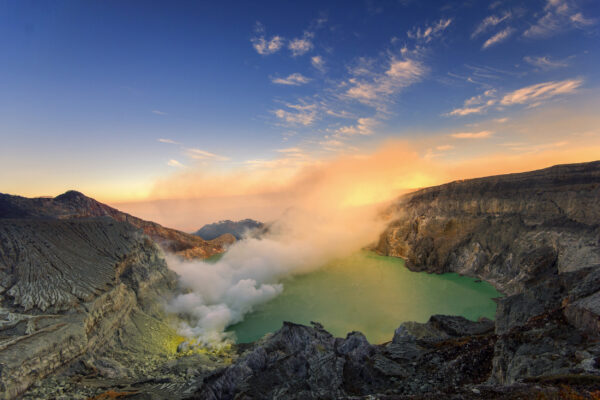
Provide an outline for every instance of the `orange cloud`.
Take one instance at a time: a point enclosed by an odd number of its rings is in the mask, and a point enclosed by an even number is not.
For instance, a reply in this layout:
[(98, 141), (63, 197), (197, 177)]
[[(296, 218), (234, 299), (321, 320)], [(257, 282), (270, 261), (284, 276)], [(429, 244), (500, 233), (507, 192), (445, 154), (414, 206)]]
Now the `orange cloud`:
[(479, 132), (464, 132), (451, 134), (450, 136), (457, 139), (479, 139), (491, 137), (490, 136), (494, 133), (490, 131), (481, 131)]
[[(346, 139), (332, 139), (315, 141), (321, 152), (299, 143), (277, 150), (274, 158), (250, 160), (232, 166), (222, 162), (199, 165), (186, 164), (187, 168), (172, 169), (172, 173), (157, 180), (144, 191), (149, 194), (141, 201), (113, 204), (133, 214), (185, 230), (196, 230), (203, 224), (221, 219), (239, 219), (248, 217), (266, 220), (275, 219), (291, 207), (317, 210), (320, 214), (350, 212), (360, 206), (385, 203), (410, 190), (455, 180), (538, 169), (557, 164), (591, 161), (600, 158), (600, 118), (597, 114), (598, 100), (594, 97), (577, 102), (560, 103), (499, 121), (492, 119), (468, 125), (464, 130), (453, 134), (447, 130), (436, 133), (400, 132), (396, 136), (413, 137), (408, 140), (386, 140), (370, 150), (348, 150)], [(340, 152), (327, 150), (345, 149), (346, 154), (331, 156)], [(363, 138), (377, 139), (375, 135)]]
[(119, 206), (127, 211), (185, 230), (198, 229), (202, 224), (225, 218), (239, 218), (252, 217), (266, 220), (276, 218), (291, 207), (312, 210), (321, 214), (340, 212), (352, 212), (353, 208), (386, 203), (409, 191), (454, 180), (525, 171), (546, 167), (556, 164), (589, 161), (599, 158), (600, 144), (565, 148), (562, 143), (559, 147), (555, 142), (548, 145), (520, 146), (520, 151), (509, 153), (505, 146), (490, 154), (451, 160), (427, 157), (408, 142), (389, 141), (372, 153), (359, 155), (346, 155), (325, 161), (315, 161), (285, 166), (283, 159), (271, 166), (255, 169), (248, 169), (227, 173), (216, 173), (212, 171), (185, 171), (157, 182), (151, 196), (162, 200), (138, 203), (126, 203)]

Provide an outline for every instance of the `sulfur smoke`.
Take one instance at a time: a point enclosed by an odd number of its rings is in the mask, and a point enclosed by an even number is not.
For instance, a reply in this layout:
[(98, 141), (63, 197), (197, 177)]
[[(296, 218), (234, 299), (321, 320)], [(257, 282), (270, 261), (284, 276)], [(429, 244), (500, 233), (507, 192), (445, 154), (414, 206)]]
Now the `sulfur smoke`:
[[(229, 197), (238, 199), (242, 203), (251, 198), (260, 200), (270, 217), (276, 220), (267, 234), (259, 239), (251, 238), (235, 243), (218, 262), (211, 264), (199, 261), (188, 262), (169, 257), (169, 266), (181, 276), (180, 283), (187, 291), (169, 304), (169, 309), (185, 317), (186, 322), (180, 329), (183, 334), (210, 343), (228, 338), (224, 333), (227, 326), (239, 322), (258, 305), (272, 299), (284, 290), (284, 278), (316, 269), (334, 258), (345, 256), (375, 241), (384, 227), (384, 221), (377, 217), (381, 208), (408, 190), (465, 178), (528, 170), (549, 166), (559, 161), (583, 160), (581, 151), (571, 152), (551, 150), (527, 156), (498, 154), (484, 157), (442, 162), (433, 158), (424, 158), (404, 143), (389, 143), (378, 151), (364, 155), (344, 156), (325, 162), (319, 162), (301, 167), (292, 174), (275, 167), (263, 172), (243, 171), (228, 175), (210, 175), (209, 171), (200, 170), (183, 173), (156, 185), (161, 198), (173, 193), (182, 193), (198, 200), (191, 209), (215, 212), (211, 207), (202, 207), (205, 193), (222, 195), (220, 203)], [(276, 219), (273, 214), (288, 210)], [(231, 212), (235, 207), (226, 207), (222, 211)], [(186, 220), (196, 220), (186, 213)], [(242, 217), (257, 217), (251, 214)]]
[[(377, 240), (385, 225), (380, 215), (383, 203), (397, 196), (400, 181), (418, 178), (412, 171), (411, 161), (417, 162), (414, 153), (406, 152), (402, 163), (395, 162), (397, 153), (383, 153), (367, 157), (344, 157), (325, 165), (319, 164), (301, 169), (282, 186), (277, 186), (279, 206), (285, 204), (284, 212), (271, 224), (267, 233), (258, 238), (247, 238), (232, 245), (221, 259), (213, 264), (200, 261), (185, 261), (172, 257), (168, 259), (169, 267), (180, 275), (180, 283), (187, 292), (176, 297), (169, 305), (169, 310), (183, 316), (186, 321), (180, 328), (181, 334), (199, 339), (202, 343), (211, 343), (230, 338), (224, 332), (227, 327), (240, 321), (258, 305), (273, 299), (283, 291), (286, 277), (309, 272), (322, 266), (333, 259), (346, 256)], [(392, 180), (392, 173), (380, 174), (386, 164), (396, 174)], [(232, 186), (240, 177), (231, 177)], [(198, 186), (188, 190), (202, 190)], [(191, 176), (183, 176), (184, 181)], [(272, 191), (273, 187), (263, 189)], [(182, 187), (179, 180), (177, 186)]]
[(239, 322), (258, 305), (272, 299), (284, 290), (283, 279), (288, 276), (310, 272), (334, 258), (343, 256), (357, 250), (375, 239), (382, 226), (376, 219), (377, 211), (375, 207), (362, 207), (324, 214), (297, 209), (289, 210), (281, 218), (271, 225), (268, 232), (259, 238), (249, 237), (235, 243), (218, 262), (185, 261), (172, 257), (168, 258), (169, 267), (180, 275), (180, 283), (188, 292), (178, 296), (169, 304), (168, 309), (184, 317), (185, 321), (180, 327), (180, 333), (198, 340), (205, 345), (233, 338), (224, 332), (227, 326)]

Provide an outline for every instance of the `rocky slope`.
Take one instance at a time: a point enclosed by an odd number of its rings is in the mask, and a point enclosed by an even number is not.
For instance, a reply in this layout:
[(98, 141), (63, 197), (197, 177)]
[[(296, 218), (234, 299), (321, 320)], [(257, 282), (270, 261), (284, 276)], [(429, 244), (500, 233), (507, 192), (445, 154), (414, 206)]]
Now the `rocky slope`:
[(175, 276), (167, 268), (161, 252), (151, 240), (129, 224), (105, 218), (66, 220), (40, 219), (0, 219), (0, 398), (11, 398), (22, 392), (33, 383), (86, 353), (94, 351), (112, 339), (119, 328), (123, 326), (133, 312), (143, 313), (150, 318), (161, 317), (158, 298), (167, 298), (175, 286)]
[(141, 229), (165, 250), (186, 258), (207, 258), (225, 251), (226, 247), (236, 240), (230, 235), (226, 235), (211, 241), (207, 241), (195, 235), (164, 227), (154, 222), (143, 220), (106, 205), (75, 191), (69, 191), (54, 198), (26, 198), (4, 194), (0, 194), (0, 218), (54, 218), (63, 219), (108, 216), (117, 221), (123, 221)]
[[(600, 379), (595, 373), (582, 369), (590, 363), (584, 361), (585, 355), (563, 362), (563, 369), (577, 372), (540, 376), (506, 384), (500, 384), (492, 379), (499, 340), (520, 341), (520, 331), (501, 337), (494, 332), (494, 323), (488, 320), (473, 322), (460, 317), (434, 316), (426, 324), (406, 323), (398, 328), (391, 342), (379, 345), (370, 345), (360, 332), (349, 333), (346, 338), (335, 338), (316, 323), (311, 327), (287, 323), (279, 331), (244, 350), (234, 365), (218, 370), (203, 379), (203, 386), (188, 398), (205, 400), (238, 399), (528, 399), (572, 399), (597, 398)], [(581, 341), (583, 337), (571, 328), (554, 336), (573, 342)], [(534, 332), (547, 323), (562, 324), (550, 317), (546, 322), (534, 321), (524, 329)], [(558, 360), (564, 358), (558, 342), (553, 349)], [(548, 337), (546, 343), (555, 338)]]
[(179, 398), (196, 387), (188, 378), (227, 362), (228, 356), (215, 357), (208, 352), (185, 354), (176, 351), (178, 344), (184, 340), (173, 328), (177, 324), (176, 317), (165, 315), (162, 307), (177, 291), (176, 275), (167, 268), (162, 249), (186, 257), (208, 257), (222, 252), (235, 238), (227, 236), (208, 242), (198, 237), (171, 229), (123, 213), (76, 192), (68, 192), (55, 198), (28, 199), (16, 196), (0, 195), (0, 398), (10, 399), (22, 395), (26, 398), (88, 398), (116, 388), (153, 398)]

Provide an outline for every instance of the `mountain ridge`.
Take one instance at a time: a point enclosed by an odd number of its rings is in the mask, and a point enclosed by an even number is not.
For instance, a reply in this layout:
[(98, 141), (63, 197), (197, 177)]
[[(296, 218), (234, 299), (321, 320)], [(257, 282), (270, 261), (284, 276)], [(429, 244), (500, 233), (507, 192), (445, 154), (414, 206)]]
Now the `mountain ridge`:
[(123, 221), (140, 229), (157, 243), (163, 250), (188, 259), (199, 258), (207, 258), (224, 252), (227, 246), (234, 242), (233, 238), (229, 236), (224, 236), (211, 241), (207, 241), (197, 236), (188, 233), (165, 227), (157, 223), (141, 219), (99, 202), (77, 191), (71, 190), (53, 198), (47, 197), (28, 198), (0, 193), (0, 219), (5, 218), (56, 218), (61, 219), (99, 217), (108, 216), (117, 221)]
[(205, 240), (213, 240), (225, 234), (230, 234), (234, 236), (236, 240), (240, 240), (247, 234), (262, 228), (266, 225), (264, 223), (248, 218), (236, 221), (228, 220), (223, 220), (208, 224), (205, 225), (192, 234), (201, 237)]

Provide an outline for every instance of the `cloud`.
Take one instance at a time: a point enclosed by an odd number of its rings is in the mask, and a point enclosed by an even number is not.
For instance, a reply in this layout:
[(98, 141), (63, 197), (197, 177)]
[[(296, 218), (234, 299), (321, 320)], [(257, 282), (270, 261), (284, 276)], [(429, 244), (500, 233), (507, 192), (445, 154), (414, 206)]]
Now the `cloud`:
[(509, 27), (497, 33), (484, 42), (482, 49), (486, 49), (489, 47), (499, 43), (505, 40), (509, 37), (514, 33), (514, 29), (510, 27)]
[(455, 116), (464, 116), (472, 114), (482, 113), (484, 109), (483, 105), (478, 107), (472, 107), (458, 108), (453, 110), (446, 115)]
[(574, 14), (569, 17), (571, 21), (572, 22), (578, 26), (586, 26), (595, 24), (596, 20), (591, 18), (587, 18), (582, 15), (583, 14), (579, 12), (579, 13)]
[(471, 97), (465, 101), (462, 108), (457, 108), (444, 115), (449, 116), (464, 116), (472, 114), (476, 114), (484, 112), (488, 108), (495, 104), (496, 100), (491, 97), (494, 97), (496, 93), (496, 89), (487, 89), (483, 94)]
[(480, 104), (493, 105), (495, 101), (491, 99), (486, 100), (486, 98), (492, 97), (495, 95), (496, 91), (495, 89), (488, 89), (490, 90), (486, 90), (483, 94), (471, 97), (464, 102), (464, 105), (467, 106), (479, 105)]
[(257, 22), (255, 28), (255, 33), (258, 35), (250, 39), (254, 49), (261, 55), (267, 55), (275, 53), (283, 47), (284, 43), (284, 38), (280, 36), (276, 35), (268, 39), (265, 36), (265, 29), (263, 25), (259, 22)]
[(335, 139), (327, 139), (329, 140), (324, 140), (319, 142), (319, 145), (323, 147), (324, 149), (332, 151), (337, 151), (341, 148), (345, 146), (345, 143), (339, 140)]
[(509, 105), (529, 103), (535, 103), (540, 101), (549, 99), (558, 95), (574, 93), (581, 85), (583, 81), (579, 79), (569, 79), (571, 80), (554, 81), (537, 84), (525, 87), (506, 94), (502, 99), (500, 103), (503, 105)]
[(340, 111), (337, 111), (331, 110), (330, 109), (326, 111), (326, 115), (327, 114), (334, 117), (340, 118), (344, 118), (351, 119), (356, 118), (354, 114), (344, 110)]
[(271, 171), (278, 170), (282, 171), (291, 170), (295, 170), (310, 163), (310, 158), (304, 154), (300, 153), (294, 153), (290, 155), (286, 154), (284, 157), (273, 159), (255, 159), (247, 160), (243, 163), (253, 170), (262, 170)]
[(360, 118), (357, 120), (357, 124), (354, 125), (344, 126), (336, 130), (334, 136), (339, 138), (343, 136), (366, 135), (370, 135), (374, 133), (373, 128), (377, 125), (377, 121), (373, 118)]
[(356, 61), (355, 65), (349, 67), (348, 69), (351, 75), (356, 77), (361, 76), (372, 76), (373, 72), (377, 67), (375, 59), (368, 58), (364, 57), (359, 57)]
[[(402, 190), (444, 183), (450, 180), (529, 170), (561, 163), (591, 161), (597, 159), (600, 152), (600, 116), (597, 112), (597, 100), (581, 99), (565, 104), (560, 104), (540, 110), (519, 113), (510, 118), (510, 127), (503, 128), (490, 120), (490, 126), (456, 128), (414, 136), (408, 141), (380, 141), (379, 150), (372, 153), (364, 147), (356, 151), (335, 157), (322, 153), (323, 147), (345, 150), (345, 140), (326, 136), (314, 143), (315, 148), (298, 146), (316, 158), (294, 160), (285, 153), (275, 154), (275, 159), (286, 158), (286, 162), (274, 162), (269, 158), (271, 169), (263, 168), (255, 164), (238, 163), (225, 171), (216, 162), (205, 165), (189, 165), (185, 168), (173, 170), (172, 174), (158, 178), (144, 196), (146, 200), (140, 203), (119, 204), (119, 208), (144, 218), (187, 231), (195, 230), (203, 224), (229, 218), (241, 219), (250, 217), (266, 221), (273, 220), (300, 199), (307, 199), (307, 206), (311, 205), (309, 199), (322, 199), (324, 204), (334, 207), (342, 203), (367, 201), (380, 202), (397, 196)], [(551, 149), (542, 159), (525, 157), (500, 144), (508, 142), (522, 142), (514, 147), (534, 146), (568, 140), (569, 144)], [(436, 146), (456, 145), (439, 164), (423, 163), (422, 156), (428, 147), (439, 153)], [(494, 135), (486, 139), (455, 139), (448, 135), (454, 133), (476, 133), (483, 130), (495, 131)], [(153, 199), (180, 199), (155, 203)], [(464, 164), (460, 171), (456, 170), (457, 164)]]
[(472, 39), (483, 33), (489, 29), (489, 28), (493, 27), (510, 18), (513, 15), (509, 12), (506, 12), (503, 16), (499, 16), (493, 15), (486, 17), (477, 27), (471, 35)]
[(167, 163), (168, 166), (180, 168), (186, 167), (178, 161), (174, 159), (172, 159), (167, 162)]
[[(371, 74), (370, 79), (360, 79), (356, 77), (351, 78), (347, 83), (350, 87), (346, 90), (344, 95), (348, 98), (356, 100), (364, 104), (382, 108), (384, 102), (389, 101), (389, 97), (397, 93), (402, 89), (411, 85), (421, 80), (426, 71), (426, 69), (421, 62), (413, 59), (400, 59), (392, 58), (386, 71), (378, 74)], [(358, 73), (362, 76), (362, 70)]]
[(276, 152), (283, 154), (289, 159), (301, 159), (308, 158), (307, 154), (300, 148), (298, 147), (289, 147), (291, 148), (287, 148), (277, 149)]
[(562, 140), (563, 141), (559, 141), (547, 143), (534, 144), (522, 142), (513, 142), (503, 143), (502, 145), (510, 148), (510, 150), (523, 153), (532, 154), (554, 149), (560, 148), (568, 145), (570, 142)]
[(299, 125), (308, 126), (312, 124), (316, 119), (317, 115), (317, 108), (315, 104), (286, 104), (286, 108), (293, 110), (293, 111), (282, 109), (278, 109), (273, 112), (279, 119), (287, 124), (292, 125)]
[(163, 112), (159, 110), (153, 110), (152, 113), (158, 115), (169, 115), (165, 112)]
[(452, 145), (447, 145), (449, 144), (445, 145), (436, 146), (436, 150), (440, 151), (444, 151), (454, 149), (454, 146)]
[[(481, 95), (471, 97), (465, 101), (463, 107), (455, 109), (445, 114), (447, 116), (463, 116), (482, 113), (494, 105), (508, 106), (518, 104), (525, 104), (530, 108), (536, 107), (542, 104), (544, 101), (559, 95), (574, 93), (580, 86), (584, 82), (580, 79), (570, 79), (570, 80), (546, 82), (525, 87), (505, 94), (500, 100), (496, 99), (496, 90), (491, 89), (486, 91)], [(504, 122), (501, 118), (495, 122)]]
[(315, 56), (311, 57), (311, 62), (312, 66), (319, 70), (319, 71), (324, 72), (325, 70), (325, 62), (322, 56), (316, 55), (318, 56)]
[(456, 139), (480, 139), (487, 138), (491, 136), (492, 136), (493, 132), (489, 131), (481, 131), (479, 132), (463, 132), (450, 134), (450, 136)]
[(524, 61), (531, 65), (543, 70), (547, 70), (566, 67), (570, 64), (565, 60), (553, 60), (547, 56), (541, 57), (543, 56), (533, 57), (529, 56), (525, 56)]
[(499, 123), (504, 123), (508, 121), (509, 119), (506, 117), (502, 118), (499, 118), (493, 119), (494, 122)]
[(297, 86), (308, 83), (310, 80), (310, 78), (308, 78), (299, 73), (292, 73), (294, 74), (290, 74), (287, 78), (272, 78), (272, 82), (276, 84)]
[(173, 139), (164, 138), (160, 138), (156, 141), (167, 144), (172, 144), (179, 145), (182, 143), (172, 140)]
[(185, 151), (186, 155), (190, 158), (198, 160), (205, 160), (222, 161), (226, 161), (230, 159), (228, 157), (222, 156), (212, 153), (200, 149), (194, 148), (186, 148)]
[(264, 37), (252, 38), (251, 41), (254, 48), (259, 54), (263, 55), (267, 55), (275, 53), (281, 49), (283, 45), (284, 41), (281, 36), (273, 36), (270, 40), (266, 40)]
[(430, 42), (434, 38), (440, 36), (443, 31), (449, 27), (452, 22), (452, 18), (443, 19), (443, 18), (434, 24), (426, 27), (422, 29), (422, 27), (414, 28), (407, 32), (407, 36), (412, 39), (422, 41), (426, 43)]
[(305, 54), (313, 48), (313, 44), (311, 40), (314, 34), (306, 32), (302, 38), (296, 38), (290, 41), (288, 45), (289, 50), (292, 52), (292, 56), (296, 57)]
[(288, 148), (278, 149), (275, 151), (282, 153), (301, 153), (302, 151), (300, 148), (296, 147), (291, 147), (293, 148)]
[(586, 18), (582, 13), (577, 11), (565, 0), (547, 0), (544, 10), (544, 14), (529, 28), (525, 31), (523, 35), (530, 38), (544, 38), (552, 36), (563, 31), (575, 28), (582, 28), (593, 25), (597, 22), (594, 19)]

